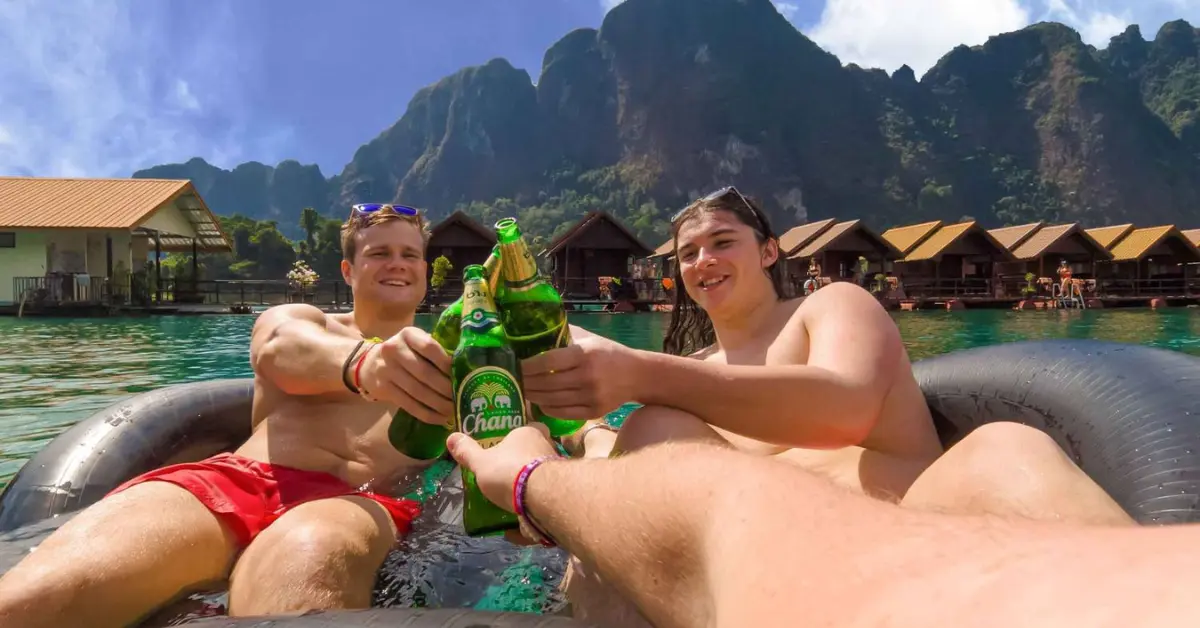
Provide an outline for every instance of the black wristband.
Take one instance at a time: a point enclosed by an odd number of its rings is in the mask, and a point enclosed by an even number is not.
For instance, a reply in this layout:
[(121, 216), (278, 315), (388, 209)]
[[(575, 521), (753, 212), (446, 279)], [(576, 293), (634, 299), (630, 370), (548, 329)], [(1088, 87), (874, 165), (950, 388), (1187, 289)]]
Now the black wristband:
[(367, 340), (360, 340), (356, 346), (347, 357), (344, 363), (341, 374), (343, 383), (350, 392), (356, 395), (360, 393), (347, 378), (348, 370), (354, 358), (366, 341)]

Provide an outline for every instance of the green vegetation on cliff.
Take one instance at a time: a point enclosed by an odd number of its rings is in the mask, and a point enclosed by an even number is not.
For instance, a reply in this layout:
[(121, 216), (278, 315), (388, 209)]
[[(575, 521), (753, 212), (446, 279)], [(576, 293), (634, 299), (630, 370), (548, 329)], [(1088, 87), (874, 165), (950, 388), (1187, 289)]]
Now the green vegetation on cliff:
[[(461, 208), (486, 224), (503, 215), (515, 215), (539, 242), (554, 238), (589, 210), (608, 210), (652, 245), (665, 237), (671, 212), (713, 188), (733, 183), (761, 199), (780, 230), (821, 217), (863, 218), (876, 229), (931, 219), (956, 220), (968, 215), (988, 227), (1039, 220), (1200, 226), (1200, 55), (1197, 31), (1182, 20), (1165, 24), (1151, 43), (1133, 26), (1101, 51), (1084, 44), (1077, 32), (1058, 23), (1042, 23), (991, 38), (982, 46), (953, 48), (919, 80), (907, 66), (889, 74), (842, 63), (808, 39), (779, 14), (769, 0), (627, 0), (609, 13), (600, 29), (573, 30), (547, 51), (536, 86), (527, 73), (499, 59), (460, 71), (417, 92), (400, 120), (360, 148), (341, 174), (326, 180), (316, 167), (286, 161), (273, 168), (252, 162), (224, 172), (198, 159), (141, 171), (133, 176), (192, 178), (214, 211), (277, 222), (273, 229), (299, 241), (301, 208), (340, 219), (354, 201), (395, 201), (426, 208), (435, 221)], [(274, 237), (246, 222), (247, 246)], [(304, 241), (307, 251), (318, 257), (322, 239)], [(266, 263), (239, 252), (240, 262)]]

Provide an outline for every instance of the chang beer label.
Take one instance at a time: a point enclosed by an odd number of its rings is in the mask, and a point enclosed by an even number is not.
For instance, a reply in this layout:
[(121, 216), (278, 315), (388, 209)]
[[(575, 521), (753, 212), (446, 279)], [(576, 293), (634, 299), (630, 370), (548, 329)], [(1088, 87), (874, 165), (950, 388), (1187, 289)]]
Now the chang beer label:
[(541, 282), (541, 278), (536, 262), (523, 240), (502, 245), (501, 262), (503, 269), (503, 275), (506, 281), (506, 288), (511, 291), (520, 292), (528, 290)]
[(475, 333), (484, 334), (500, 323), (499, 318), (483, 281), (474, 279), (468, 282), (464, 291), (462, 316), (460, 327), (464, 329), (469, 328)]
[(484, 366), (470, 372), (460, 384), (456, 396), (457, 431), (461, 431), (480, 443), (484, 449), (496, 445), (511, 431), (526, 425), (525, 404), (520, 388), (510, 371), (494, 366)]

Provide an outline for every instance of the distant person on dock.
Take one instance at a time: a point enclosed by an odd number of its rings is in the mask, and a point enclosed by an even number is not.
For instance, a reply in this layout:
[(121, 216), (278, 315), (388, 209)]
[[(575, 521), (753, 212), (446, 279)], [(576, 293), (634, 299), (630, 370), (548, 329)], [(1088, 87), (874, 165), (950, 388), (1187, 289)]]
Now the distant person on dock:
[(129, 481), (61, 527), (0, 580), (0, 626), (129, 626), (182, 595), (228, 581), (230, 615), (286, 614), (318, 609), (369, 608), (377, 571), (399, 536), (406, 534), (419, 511), (417, 503), (380, 494), (427, 465), (399, 454), (387, 438), (392, 414), (401, 407), (425, 422), (443, 424), (452, 411), (449, 355), (427, 333), (413, 326), (415, 310), (426, 294), (426, 223), (417, 210), (396, 205), (356, 205), (342, 229), (343, 277), (353, 290), (354, 308), (351, 313), (327, 314), (307, 304), (278, 305), (259, 316), (254, 327), (249, 354), (256, 378), (251, 438), (236, 451), (199, 462), (164, 467)]
[(1065, 259), (1061, 260), (1057, 272), (1060, 282), (1060, 293), (1062, 298), (1069, 299), (1073, 297), (1071, 289), (1072, 283), (1072, 270)]
[[(1128, 526), (1133, 520), (1042, 431), (1014, 423), (996, 423), (979, 428), (944, 452), (895, 323), (872, 294), (848, 282), (833, 283), (802, 299), (785, 299), (778, 241), (764, 213), (735, 188), (725, 188), (684, 208), (672, 221), (679, 286), (662, 353), (634, 350), (605, 338), (572, 330), (574, 345), (525, 360), (523, 368), (528, 398), (552, 416), (583, 419), (602, 416), (631, 400), (645, 405), (630, 415), (616, 436), (595, 432), (594, 440), (610, 439), (583, 455), (622, 454), (666, 442), (696, 441), (770, 457), (807, 469), (846, 489), (916, 509)], [(585, 564), (573, 559), (566, 590), (580, 618), (621, 625), (635, 623)]]
[(820, 288), (821, 272), (821, 268), (815, 258), (811, 258), (807, 270), (807, 278), (804, 283), (803, 290), (805, 296), (810, 295)]
[[(473, 471), (484, 496), (502, 508), (514, 512), (514, 488), (519, 487), (522, 514), (553, 542), (594, 566), (597, 576), (628, 596), (640, 615), (657, 626), (751, 627), (756, 626), (1186, 626), (1195, 612), (1194, 592), (1200, 581), (1196, 547), (1200, 534), (1196, 526), (1110, 527), (933, 513), (902, 508), (834, 487), (814, 473), (768, 456), (751, 455), (714, 442), (668, 443), (608, 460), (566, 460), (559, 458), (544, 428), (533, 426), (516, 429), (496, 446), (486, 450), (460, 434), (450, 435), (449, 451), (465, 467)], [(626, 627), (634, 623), (623, 621), (599, 624)]]

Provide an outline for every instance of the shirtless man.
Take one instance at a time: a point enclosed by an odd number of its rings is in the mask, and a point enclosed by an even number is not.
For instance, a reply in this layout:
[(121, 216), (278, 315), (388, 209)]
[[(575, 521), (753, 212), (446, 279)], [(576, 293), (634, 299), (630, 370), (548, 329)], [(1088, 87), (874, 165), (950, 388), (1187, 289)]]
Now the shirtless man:
[(250, 350), (255, 381), (251, 438), (234, 453), (150, 472), (123, 485), (64, 525), (0, 580), (0, 625), (17, 627), (64, 626), (123, 626), (132, 624), (181, 595), (228, 580), (230, 615), (296, 613), (311, 609), (368, 608), (377, 571), (399, 535), (406, 533), (419, 510), (415, 502), (390, 498), (374, 491), (391, 489), (426, 463), (401, 456), (388, 441), (388, 426), (397, 406), (425, 421), (442, 424), (452, 411), (448, 355), (428, 334), (412, 326), (415, 310), (426, 292), (425, 223), (414, 209), (373, 204), (356, 206), (342, 232), (344, 278), (354, 291), (353, 312), (327, 315), (306, 304), (270, 308), (255, 321)]
[[(913, 508), (1088, 523), (1129, 524), (1132, 520), (1107, 494), (1082, 473), (1045, 433), (1013, 423), (995, 423), (978, 429), (944, 452), (895, 324), (871, 294), (850, 283), (836, 282), (802, 299), (785, 300), (777, 240), (764, 214), (734, 188), (726, 188), (685, 208), (672, 220), (677, 258), (675, 306), (662, 353), (637, 351), (595, 335), (573, 334), (574, 345), (527, 359), (522, 366), (528, 399), (556, 417), (573, 418), (599, 417), (632, 400), (646, 405), (629, 416), (612, 445), (602, 432), (588, 432), (587, 456), (632, 451), (666, 441), (703, 441), (775, 458), (803, 467), (851, 490)], [(625, 626), (634, 618), (620, 613), (586, 566), (573, 559), (566, 590), (579, 617)]]

